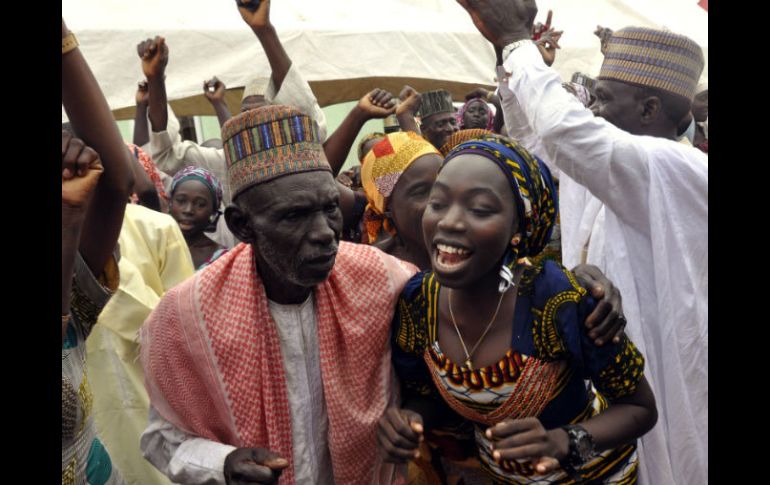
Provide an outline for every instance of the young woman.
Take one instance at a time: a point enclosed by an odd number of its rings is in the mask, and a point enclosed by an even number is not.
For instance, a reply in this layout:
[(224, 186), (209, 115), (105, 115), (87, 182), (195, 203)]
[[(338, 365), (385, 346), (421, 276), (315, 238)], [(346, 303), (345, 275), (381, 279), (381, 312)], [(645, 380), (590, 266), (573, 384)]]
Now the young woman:
[(402, 385), (402, 407), (389, 409), (381, 419), (378, 438), (389, 461), (404, 462), (416, 457), (419, 444), (426, 438), (448, 477), (464, 478), (467, 483), (571, 483), (580, 479), (593, 483), (636, 483), (636, 440), (657, 422), (654, 396), (643, 374), (644, 359), (627, 337), (598, 347), (589, 336), (584, 322), (596, 304), (569, 271), (549, 259), (534, 267), (517, 264), (520, 258), (536, 256), (548, 241), (556, 213), (555, 191), (547, 168), (512, 140), (494, 134), (459, 145), (446, 157), (430, 195), (422, 224), (433, 270), (417, 273), (403, 291), (394, 320), (393, 361)]
[(188, 245), (196, 271), (206, 267), (228, 250), (206, 236), (205, 232), (214, 227), (220, 214), (219, 209), (222, 198), (222, 186), (216, 177), (209, 171), (202, 168), (189, 166), (181, 170), (174, 176), (171, 187), (171, 195), (170, 214), (178, 223)]

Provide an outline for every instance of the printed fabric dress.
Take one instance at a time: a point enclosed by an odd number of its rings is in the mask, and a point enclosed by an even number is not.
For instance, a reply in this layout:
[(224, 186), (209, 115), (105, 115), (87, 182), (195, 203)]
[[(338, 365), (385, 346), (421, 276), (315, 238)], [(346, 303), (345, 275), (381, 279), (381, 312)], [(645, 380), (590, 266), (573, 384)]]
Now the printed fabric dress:
[[(426, 482), (477, 484), (568, 484), (575, 482), (561, 469), (547, 475), (536, 475), (530, 463), (513, 460), (496, 463), (491, 456), (490, 443), (483, 433), (487, 428), (507, 418), (537, 417), (546, 429), (582, 422), (604, 411), (610, 402), (634, 393), (643, 376), (644, 358), (626, 336), (618, 343), (596, 347), (586, 334), (584, 322), (596, 303), (576, 281), (571, 273), (553, 261), (547, 260), (540, 265), (525, 268), (518, 290), (510, 349), (496, 364), (470, 371), (451, 361), (442, 351), (438, 342), (438, 304), (441, 288), (431, 271), (418, 272), (407, 284), (399, 301), (392, 330), (393, 362), (402, 386), (403, 397), (418, 396), (434, 401), (436, 409), (444, 409), (441, 425), (426, 433), (426, 445), (421, 450), (421, 457), (415, 464), (422, 469)], [(585, 484), (636, 484), (637, 470), (636, 442), (599, 453), (580, 469)]]
[(116, 257), (110, 260), (103, 274), (99, 279), (95, 278), (78, 252), (76, 261), (70, 303), (71, 315), (62, 346), (62, 485), (124, 485), (124, 480), (114, 467), (107, 451), (97, 435), (92, 411), (93, 397), (89, 383), (86, 362), (86, 341), (99, 315), (119, 283), (119, 275)]

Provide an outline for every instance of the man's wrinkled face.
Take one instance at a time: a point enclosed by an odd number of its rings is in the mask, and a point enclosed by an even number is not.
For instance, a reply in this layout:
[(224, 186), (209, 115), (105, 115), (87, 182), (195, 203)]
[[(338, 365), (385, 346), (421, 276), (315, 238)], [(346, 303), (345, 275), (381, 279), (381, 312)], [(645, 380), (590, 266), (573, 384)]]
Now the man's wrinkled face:
[(459, 127), (454, 113), (440, 113), (429, 116), (422, 120), (421, 130), (424, 137), (438, 149), (442, 147), (448, 137), (455, 132), (459, 131)]
[(335, 261), (342, 225), (342, 216), (339, 207), (339, 193), (331, 173), (324, 171), (312, 171), (283, 176), (268, 182), (254, 186), (239, 196), (238, 204), (247, 214), (250, 225), (255, 235), (255, 240), (252, 244), (259, 255), (261, 264), (266, 264), (272, 274), (284, 279), (285, 283), (305, 288), (312, 288), (326, 279), (331, 271)]

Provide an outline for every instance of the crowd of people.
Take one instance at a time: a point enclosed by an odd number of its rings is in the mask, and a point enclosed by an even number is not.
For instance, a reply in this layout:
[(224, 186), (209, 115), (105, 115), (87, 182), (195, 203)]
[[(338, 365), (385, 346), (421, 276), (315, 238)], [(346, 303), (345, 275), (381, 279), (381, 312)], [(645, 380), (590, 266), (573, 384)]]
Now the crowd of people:
[[(536, 2), (523, 0), (458, 1), (497, 54), (497, 90), (472, 89), (457, 108), (452, 93), (439, 85), (422, 93), (406, 85), (397, 96), (381, 88), (365, 93), (332, 134), (312, 90), (283, 47), (270, 18), (271, 1), (239, 1), (236, 8), (263, 48), (272, 72), (245, 87), (239, 112), (232, 116), (219, 78), (204, 81), (203, 89), (221, 124), (221, 139), (200, 144), (182, 139), (179, 122), (167, 102), (165, 69), (172, 51), (161, 35), (137, 43), (137, 55), (145, 78), (137, 88), (133, 143), (125, 142), (75, 37), (62, 19), (62, 102), (69, 121), (62, 128), (62, 485), (229, 484), (590, 484), (700, 485), (708, 482), (708, 85), (701, 82), (704, 60), (701, 48), (687, 37), (669, 31), (639, 27), (596, 30), (604, 64), (591, 82), (565, 82), (552, 68), (562, 34), (552, 26), (552, 14), (538, 24)], [(366, 121), (396, 117), (399, 130), (368, 133), (353, 147)], [(341, 171), (350, 151), (357, 150), (358, 165)]]

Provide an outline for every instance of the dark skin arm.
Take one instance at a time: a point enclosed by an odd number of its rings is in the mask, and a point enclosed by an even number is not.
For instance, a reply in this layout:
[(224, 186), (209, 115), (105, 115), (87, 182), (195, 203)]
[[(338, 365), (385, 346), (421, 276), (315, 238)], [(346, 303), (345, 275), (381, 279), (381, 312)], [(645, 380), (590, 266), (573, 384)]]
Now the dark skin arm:
[[(382, 89), (375, 89), (362, 97), (356, 107), (348, 114), (339, 127), (327, 140), (324, 144), (324, 152), (332, 168), (335, 178), (341, 169), (356, 137), (365, 123), (371, 119), (386, 117), (395, 110), (392, 94)], [(354, 192), (348, 187), (337, 181), (340, 197), (340, 209), (342, 213), (344, 224), (348, 224), (354, 216), (355, 200)]]
[(147, 114), (149, 102), (149, 94), (147, 80), (138, 83), (136, 98), (136, 107), (133, 140), (133, 144), (141, 147), (150, 141), (149, 130), (147, 118)]
[(420, 457), (418, 449), (420, 442), (424, 440), (424, 429), (422, 417), (419, 413), (405, 408), (389, 407), (379, 421), (377, 437), (381, 451), (384, 455), (386, 462), (397, 463), (406, 463), (414, 458)]
[(415, 116), (421, 105), (421, 97), (420, 93), (410, 86), (405, 85), (399, 95), (400, 103), (396, 110), (397, 119), (402, 131), (411, 131), (421, 135), (421, 133), (415, 120)]
[(572, 271), (578, 281), (598, 302), (593, 312), (587, 318), (585, 324), (589, 331), (588, 335), (593, 340), (595, 345), (602, 346), (611, 339), (615, 343), (619, 343), (627, 322), (623, 314), (621, 293), (596, 265), (582, 264), (575, 267)]
[(231, 114), (225, 99), (226, 87), (222, 81), (215, 77), (207, 81), (204, 81), (203, 87), (205, 96), (214, 108), (221, 128), (231, 116)]
[(395, 104), (392, 94), (387, 91), (378, 88), (373, 90), (362, 97), (356, 106), (345, 118), (339, 127), (324, 143), (324, 151), (335, 177), (338, 175), (355, 140), (364, 124), (371, 119), (384, 118), (394, 112)]
[(549, 9), (545, 25), (539, 22), (533, 25), (532, 30), (532, 38), (541, 54), (546, 65), (551, 66), (555, 60), (555, 51), (559, 48), (558, 41), (564, 31), (556, 31), (551, 26), (553, 12)]
[(420, 443), (424, 438), (424, 430), (433, 429), (446, 420), (453, 411), (442, 401), (438, 402), (405, 390), (404, 401), (400, 409), (396, 407), (390, 407), (380, 419), (378, 430), (378, 442), (387, 462), (404, 463), (420, 455), (415, 455)]
[[(559, 468), (558, 460), (563, 460), (569, 453), (569, 440), (566, 431), (560, 428), (545, 430), (537, 417), (524, 419), (507, 419), (490, 428), (486, 432), (487, 437), (493, 440), (493, 457), (497, 460), (531, 460), (537, 472), (541, 474), (553, 472)], [(615, 401), (601, 414), (580, 423), (593, 437), (596, 453), (630, 442), (650, 430), (657, 421), (657, 413), (654, 396), (648, 382), (643, 378), (634, 394), (623, 399)]]
[[(76, 49), (62, 56), (62, 102), (73, 129), (86, 144), (99, 154), (104, 170), (100, 183), (96, 186), (94, 196), (84, 223), (80, 238), (79, 251), (93, 274), (100, 275), (113, 252), (121, 229), (126, 203), (131, 193), (134, 182), (130, 166), (131, 160), (113, 116), (98, 84), (80, 50)], [(62, 38), (69, 32), (62, 18)]]
[[(80, 243), (83, 226), (98, 182), (103, 172), (103, 167), (96, 152), (67, 131), (62, 131), (62, 287), (61, 311), (63, 316), (69, 314), (71, 289), (76, 257)], [(66, 333), (67, 319), (62, 318), (62, 342)]]
[(149, 118), (153, 132), (161, 132), (166, 130), (168, 121), (167, 104), (167, 96), (165, 82), (165, 71), (169, 56), (169, 50), (163, 37), (157, 36), (153, 39), (148, 39), (138, 44), (137, 51), (142, 63), (143, 72), (147, 80), (149, 96)]
[(239, 12), (244, 20), (251, 28), (257, 37), (264, 50), (272, 72), (271, 76), (276, 92), (280, 91), (283, 82), (291, 66), (292, 62), (281, 43), (274, 27), (271, 23), (269, 18), (270, 0), (262, 0), (258, 9), (254, 12), (242, 7), (238, 7)]
[(282, 471), (289, 466), (288, 461), (267, 449), (259, 448), (237, 448), (227, 455), (224, 465), (225, 484), (230, 485), (277, 484)]
[(536, 45), (541, 54), (546, 65), (552, 66), (555, 60), (556, 50), (560, 48), (558, 41), (561, 37), (564, 31), (556, 31), (552, 28), (543, 33), (539, 40), (536, 41)]

